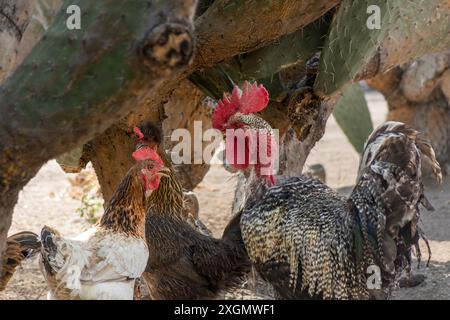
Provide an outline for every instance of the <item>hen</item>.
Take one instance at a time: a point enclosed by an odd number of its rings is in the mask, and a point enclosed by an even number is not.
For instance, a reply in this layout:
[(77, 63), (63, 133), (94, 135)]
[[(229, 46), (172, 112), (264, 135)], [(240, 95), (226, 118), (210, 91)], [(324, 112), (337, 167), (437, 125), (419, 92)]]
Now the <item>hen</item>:
[[(200, 299), (216, 297), (219, 292), (239, 283), (241, 279), (249, 270), (250, 266), (240, 234), (239, 217), (235, 217), (228, 225), (221, 239), (216, 239), (210, 236), (205, 228), (197, 218), (186, 214), (183, 191), (170, 162), (166, 157), (164, 152), (159, 147), (158, 152), (166, 167), (170, 169), (167, 176), (161, 178), (161, 182), (158, 189), (147, 198), (147, 212), (145, 232), (150, 253), (147, 267), (143, 275), (152, 299)], [(148, 146), (145, 150), (152, 151), (161, 142), (158, 134), (150, 123), (134, 129), (140, 142)], [(148, 158), (142, 153), (142, 159)]]
[(7, 247), (4, 256), (4, 258), (0, 276), (0, 291), (4, 291), (7, 285), (14, 273), (16, 269), (25, 259), (29, 258), (39, 251), (41, 247), (38, 235), (32, 232), (25, 231), (12, 235), (7, 238)]
[[(399, 122), (387, 122), (372, 133), (367, 142), (362, 156), (357, 183), (349, 198), (343, 197), (319, 181), (303, 176), (288, 178), (277, 177), (278, 183), (269, 175), (261, 176), (259, 160), (253, 163), (246, 161), (237, 168), (246, 172), (248, 178), (245, 204), (242, 210), (241, 226), (242, 236), (252, 264), (263, 278), (272, 284), (280, 298), (297, 299), (310, 298), (333, 299), (365, 299), (376, 296), (387, 296), (398, 275), (411, 264), (411, 248), (417, 246), (422, 234), (418, 225), (420, 203), (431, 208), (423, 193), (421, 169), (423, 158), (427, 158), (432, 165), (434, 173), (438, 180), (443, 179), (431, 145), (414, 130)], [(272, 135), (270, 126), (262, 119), (251, 113), (259, 111), (267, 105), (266, 90), (261, 86), (245, 84), (242, 93), (236, 87), (231, 99), (226, 95), (224, 100), (219, 103), (213, 118), (214, 127), (223, 131), (229, 128), (263, 131), (261, 136)], [(238, 155), (234, 154), (226, 159), (234, 161)], [(269, 139), (269, 145), (276, 146), (275, 140)], [(258, 139), (252, 139), (259, 145)]]
[(144, 162), (139, 159), (139, 149), (133, 155), (138, 162), (130, 169), (119, 185), (106, 207), (105, 212), (97, 226), (72, 239), (65, 238), (56, 231), (48, 227), (44, 227), (41, 232), (41, 240), (42, 244), (40, 265), (49, 288), (48, 299), (133, 299), (135, 279), (140, 277), (146, 266), (149, 252), (146, 244), (144, 231), (145, 223), (145, 196), (149, 196), (158, 188), (160, 176), (164, 174), (165, 169), (160, 158), (153, 151)]

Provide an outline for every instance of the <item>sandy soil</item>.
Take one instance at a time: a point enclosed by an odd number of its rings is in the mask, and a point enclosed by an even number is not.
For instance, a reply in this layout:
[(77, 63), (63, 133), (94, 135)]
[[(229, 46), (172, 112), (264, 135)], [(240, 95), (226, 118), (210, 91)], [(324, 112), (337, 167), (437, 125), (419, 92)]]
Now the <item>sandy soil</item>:
[[(50, 225), (66, 235), (74, 235), (86, 229), (90, 225), (75, 212), (81, 202), (72, 198), (69, 191), (71, 185), (68, 180), (69, 175), (64, 174), (55, 161), (49, 161), (22, 192), (15, 210), (11, 233), (23, 230), (39, 231), (43, 225)], [(450, 233), (447, 228), (450, 224), (450, 201), (448, 194), (450, 187), (450, 179), (445, 179), (443, 186), (430, 186), (427, 193), (437, 211), (433, 212), (423, 211), (423, 228), (428, 236), (433, 254), (428, 268), (422, 263), (421, 269), (417, 271), (426, 275), (426, 281), (416, 288), (399, 289), (394, 292), (393, 299), (450, 299)], [(308, 166), (319, 162), (326, 168), (327, 183), (332, 187), (346, 193), (355, 181), (359, 158), (333, 119), (329, 120), (325, 135), (312, 152), (307, 162)], [(236, 179), (222, 168), (217, 166), (211, 168), (204, 180), (195, 190), (199, 197), (201, 218), (216, 236), (220, 235), (229, 218)], [(7, 290), (0, 294), (0, 299), (45, 299), (45, 283), (35, 259), (25, 263), (14, 276)], [(271, 291), (259, 282), (251, 279), (242, 286), (244, 288), (224, 296), (231, 299), (262, 298), (271, 298)], [(386, 105), (381, 95), (370, 91), (366, 96), (368, 100), (373, 122), (375, 126), (383, 122), (386, 114)], [(425, 247), (422, 246), (424, 255), (423, 260), (427, 259)]]

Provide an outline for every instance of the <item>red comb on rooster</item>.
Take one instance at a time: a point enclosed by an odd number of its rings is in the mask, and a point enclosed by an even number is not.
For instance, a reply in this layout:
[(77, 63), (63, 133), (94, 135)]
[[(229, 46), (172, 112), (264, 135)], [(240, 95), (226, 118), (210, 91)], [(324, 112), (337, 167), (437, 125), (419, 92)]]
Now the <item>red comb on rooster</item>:
[[(241, 89), (235, 85), (232, 94), (224, 93), (223, 99), (219, 101), (216, 109), (212, 117), (212, 123), (214, 128), (226, 133), (226, 159), (235, 169), (245, 171), (253, 167), (257, 176), (266, 175), (267, 182), (271, 185), (275, 184), (274, 169), (274, 158), (277, 154), (277, 146), (272, 128), (266, 121), (254, 114), (261, 111), (268, 106), (269, 94), (262, 84), (258, 85), (256, 81), (252, 84), (246, 81)], [(244, 130), (245, 134), (240, 136), (245, 140), (244, 154), (238, 149), (239, 141), (235, 141), (239, 138), (235, 133), (232, 137), (231, 132), (226, 129), (240, 129)], [(256, 143), (256, 148), (251, 144)]]
[(262, 84), (258, 86), (256, 81), (252, 86), (247, 80), (243, 86), (242, 90), (237, 86), (235, 86), (231, 95), (228, 93), (224, 93), (223, 100), (219, 101), (216, 109), (212, 117), (212, 123), (214, 128), (220, 130), (224, 130), (230, 117), (237, 113), (248, 114), (259, 112), (267, 106), (269, 99), (269, 94)]

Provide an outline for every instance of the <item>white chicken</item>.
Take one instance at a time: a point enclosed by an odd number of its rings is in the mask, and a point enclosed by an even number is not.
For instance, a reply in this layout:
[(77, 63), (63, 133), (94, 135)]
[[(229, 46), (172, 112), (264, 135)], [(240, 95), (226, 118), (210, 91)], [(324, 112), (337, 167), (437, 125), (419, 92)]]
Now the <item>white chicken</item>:
[(145, 152), (152, 152), (153, 157), (149, 160), (140, 161), (139, 153), (143, 150), (139, 148), (132, 155), (138, 161), (129, 171), (119, 185), (107, 206), (105, 212), (100, 221), (95, 227), (71, 239), (63, 237), (56, 231), (48, 227), (44, 227), (41, 232), (41, 251), (40, 266), (49, 288), (48, 299), (92, 299), (101, 300), (105, 299), (124, 300), (129, 300), (133, 299), (135, 281), (146, 268), (149, 254), (144, 232), (145, 224), (145, 196), (149, 196), (159, 186), (160, 176), (164, 175), (165, 168), (159, 156), (151, 149)]

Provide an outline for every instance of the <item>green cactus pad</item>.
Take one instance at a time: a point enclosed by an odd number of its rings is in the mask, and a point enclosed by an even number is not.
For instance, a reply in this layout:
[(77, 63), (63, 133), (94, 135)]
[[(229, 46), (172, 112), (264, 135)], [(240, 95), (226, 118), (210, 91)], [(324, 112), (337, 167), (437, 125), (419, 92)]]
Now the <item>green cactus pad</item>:
[[(448, 13), (450, 9), (450, 4), (445, 0), (391, 0), (387, 1), (381, 0), (344, 0), (341, 4), (329, 31), (327, 39), (322, 53), (319, 74), (314, 88), (323, 94), (330, 95), (339, 90), (363, 71), (369, 61), (379, 53), (379, 61), (378, 70), (386, 70), (396, 65), (422, 56), (428, 53), (446, 50), (450, 45), (450, 38), (447, 33), (450, 28), (450, 17)], [(372, 16), (372, 12), (367, 13), (368, 7), (376, 4), (380, 10), (380, 29), (368, 29), (367, 24), (368, 18)]]
[(364, 144), (370, 134), (373, 130), (373, 127), (371, 117), (366, 100), (365, 101), (364, 93), (358, 82), (347, 87), (344, 93), (335, 106), (333, 113), (334, 118), (350, 142), (358, 153), (363, 152)]
[(225, 72), (220, 65), (218, 65), (211, 68), (198, 70), (191, 74), (188, 78), (189, 80), (207, 95), (217, 100), (222, 98), (224, 92), (231, 92), (234, 86), (234, 82), (226, 72)]
[[(47, 128), (54, 128), (56, 132), (76, 132), (89, 130), (81, 123), (71, 122), (70, 127), (66, 120), (68, 111), (75, 114), (81, 119), (94, 115), (99, 116), (108, 112), (115, 112), (120, 102), (110, 100), (117, 98), (125, 85), (139, 77), (145, 72), (139, 61), (136, 48), (137, 43), (142, 40), (151, 25), (148, 20), (154, 10), (147, 1), (136, 0), (128, 1), (123, 0), (117, 1), (66, 0), (51, 26), (46, 31), (41, 40), (9, 79), (0, 88), (0, 106), (11, 106), (14, 111), (13, 122), (21, 123), (20, 130), (43, 125)], [(66, 23), (69, 16), (66, 12), (68, 5), (78, 5), (81, 10), (81, 30), (69, 30)], [(16, 123), (11, 123), (11, 127), (19, 127)], [(103, 112), (97, 111), (100, 104)], [(61, 140), (54, 143), (63, 143)]]
[(315, 22), (292, 34), (280, 38), (273, 44), (255, 51), (239, 55), (214, 67), (196, 72), (188, 78), (206, 94), (216, 99), (222, 97), (222, 92), (230, 90), (230, 81), (240, 85), (246, 80), (257, 81), (265, 86), (270, 93), (271, 99), (275, 99), (279, 94), (285, 90), (280, 81), (279, 73), (283, 66), (303, 61), (304, 62), (322, 47), (331, 21), (331, 14), (327, 14)]

